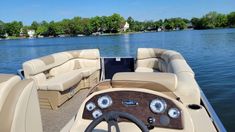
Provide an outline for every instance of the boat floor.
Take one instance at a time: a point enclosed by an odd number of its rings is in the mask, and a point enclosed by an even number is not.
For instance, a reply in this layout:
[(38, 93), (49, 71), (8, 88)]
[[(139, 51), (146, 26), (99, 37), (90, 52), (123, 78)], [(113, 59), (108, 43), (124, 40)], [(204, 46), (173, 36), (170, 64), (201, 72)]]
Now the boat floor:
[(67, 101), (57, 110), (41, 109), (41, 113), (43, 129), (43, 132), (58, 132), (74, 117), (76, 113), (77, 115), (78, 110), (82, 103), (85, 99), (90, 90), (88, 89), (85, 89), (81, 90), (76, 94), (71, 99)]

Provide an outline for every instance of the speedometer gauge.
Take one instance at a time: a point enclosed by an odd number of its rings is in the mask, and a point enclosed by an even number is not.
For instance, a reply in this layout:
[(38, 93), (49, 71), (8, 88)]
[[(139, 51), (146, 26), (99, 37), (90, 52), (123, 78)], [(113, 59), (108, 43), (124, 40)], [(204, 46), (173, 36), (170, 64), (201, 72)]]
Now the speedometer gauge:
[(112, 100), (110, 96), (105, 95), (105, 96), (100, 97), (97, 102), (99, 107), (102, 109), (107, 108), (112, 105)]
[(151, 111), (155, 113), (163, 113), (166, 109), (167, 106), (165, 101), (162, 99), (155, 99), (151, 101), (150, 106)]

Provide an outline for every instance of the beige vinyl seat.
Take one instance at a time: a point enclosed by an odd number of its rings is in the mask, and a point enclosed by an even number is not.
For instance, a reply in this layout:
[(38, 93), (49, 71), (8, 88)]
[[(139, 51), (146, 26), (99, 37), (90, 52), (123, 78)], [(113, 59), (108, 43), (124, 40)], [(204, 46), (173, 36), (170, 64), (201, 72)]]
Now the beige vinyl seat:
[(180, 97), (183, 102), (187, 104), (191, 103), (200, 104), (200, 89), (194, 77), (195, 75), (194, 73), (187, 63), (183, 56), (179, 53), (175, 51), (162, 49), (152, 48), (139, 48), (137, 52), (137, 63), (136, 67), (135, 72), (161, 72), (172, 73), (176, 75), (178, 80), (177, 84), (177, 88), (175, 89), (174, 93)]
[(80, 90), (85, 88), (89, 88), (95, 85), (99, 82), (100, 74), (100, 54), (98, 49), (87, 49), (83, 50), (77, 50), (57, 53), (36, 59), (31, 60), (23, 63), (23, 68), (26, 78), (31, 78), (36, 82), (38, 90), (40, 103), (41, 108), (56, 109)]
[(111, 83), (113, 88), (143, 88), (150, 89), (155, 91), (166, 92), (172, 92), (176, 90), (177, 84), (177, 77), (175, 74), (169, 73), (158, 73), (136, 72), (121, 72), (114, 74), (114, 75), (112, 79), (112, 83)]
[(38, 97), (35, 85), (33, 81), (31, 80), (26, 80), (20, 81), (19, 77), (15, 75), (12, 75), (0, 74), (0, 78), (1, 82), (0, 87), (0, 99), (1, 103), (0, 110), (0, 132), (42, 132), (42, 127), (40, 110), (39, 106)]
[(53, 78), (48, 79), (44, 82), (38, 85), (39, 89), (44, 90), (53, 90), (64, 91), (72, 87), (82, 80), (82, 76), (83, 78), (81, 71), (77, 70), (74, 70), (69, 72), (63, 73)]
[(20, 81), (20, 77), (18, 76), (7, 74), (0, 74), (0, 99), (1, 97), (0, 102), (0, 111), (2, 107), (2, 106), (6, 99), (8, 94), (13, 87), (15, 85)]

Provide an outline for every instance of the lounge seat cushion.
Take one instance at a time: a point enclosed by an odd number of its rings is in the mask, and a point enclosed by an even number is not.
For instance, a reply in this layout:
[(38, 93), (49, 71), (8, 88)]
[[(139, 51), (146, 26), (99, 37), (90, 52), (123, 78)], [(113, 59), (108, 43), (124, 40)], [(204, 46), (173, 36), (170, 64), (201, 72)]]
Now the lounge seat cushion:
[(57, 76), (47, 80), (41, 84), (39, 84), (39, 89), (44, 90), (50, 90), (63, 91), (70, 88), (79, 83), (82, 79), (82, 72), (79, 70), (75, 70), (71, 71), (58, 75)]
[(86, 78), (93, 74), (95, 71), (99, 70), (99, 68), (93, 67), (88, 67), (86, 68), (81, 68), (76, 70), (76, 71), (80, 71), (82, 74), (83, 78)]

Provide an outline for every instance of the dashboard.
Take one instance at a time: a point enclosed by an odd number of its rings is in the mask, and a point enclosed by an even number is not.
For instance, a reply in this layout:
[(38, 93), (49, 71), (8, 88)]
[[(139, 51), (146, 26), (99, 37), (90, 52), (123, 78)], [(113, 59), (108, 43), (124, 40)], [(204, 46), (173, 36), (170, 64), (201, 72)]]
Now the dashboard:
[[(144, 123), (150, 128), (158, 127), (176, 129), (183, 129), (182, 116), (182, 111), (174, 102), (169, 99), (156, 95), (153, 94), (136, 91), (113, 91), (115, 92), (110, 91), (112, 92), (101, 93), (103, 94), (96, 95), (87, 101), (85, 105), (82, 117), (83, 119), (87, 119), (92, 120), (97, 118), (102, 115), (102, 114), (107, 112), (114, 111), (126, 112), (133, 115), (139, 119)], [(124, 122), (128, 122), (128, 120), (122, 119), (119, 121)]]

